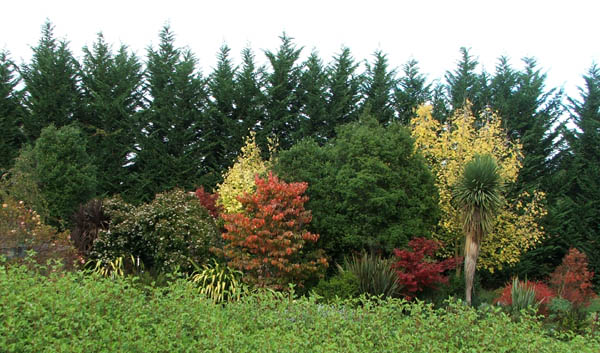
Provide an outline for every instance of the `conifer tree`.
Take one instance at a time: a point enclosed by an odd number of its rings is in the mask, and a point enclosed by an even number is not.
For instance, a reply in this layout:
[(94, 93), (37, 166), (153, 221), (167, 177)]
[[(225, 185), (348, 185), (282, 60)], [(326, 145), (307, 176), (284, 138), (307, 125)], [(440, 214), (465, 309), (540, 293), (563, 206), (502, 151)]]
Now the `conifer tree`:
[(394, 103), (399, 122), (407, 126), (415, 115), (416, 110), (418, 107), (431, 99), (431, 84), (427, 84), (425, 76), (421, 74), (416, 60), (409, 60), (403, 67), (404, 76), (398, 80), (394, 95)]
[(380, 123), (387, 124), (394, 120), (395, 116), (394, 108), (392, 104), (392, 95), (396, 84), (395, 79), (395, 70), (389, 70), (387, 56), (379, 50), (374, 53), (374, 62), (371, 64), (367, 63), (367, 67), (363, 90), (365, 98), (363, 105), (363, 109), (369, 110), (370, 114), (376, 117)]
[[(235, 77), (235, 104), (238, 114), (238, 118), (242, 120), (242, 126), (243, 136), (247, 136), (248, 130), (256, 131), (265, 114), (266, 95), (261, 91), (263, 84), (265, 73), (263, 67), (256, 67), (254, 54), (249, 47), (242, 50), (242, 64)], [(239, 144), (243, 144), (243, 140)]]
[(9, 169), (12, 165), (22, 145), (25, 141), (25, 137), (21, 128), (25, 112), (22, 105), (22, 99), (21, 92), (17, 90), (20, 80), (15, 66), (9, 58), (7, 52), (2, 51), (0, 54), (0, 131), (2, 131), (2, 137), (0, 140), (0, 175)]
[(460, 109), (469, 101), (472, 105), (472, 109), (477, 115), (484, 106), (477, 101), (478, 94), (477, 90), (479, 89), (481, 82), (479, 77), (475, 71), (479, 63), (469, 52), (469, 48), (461, 47), (461, 58), (457, 64), (457, 68), (453, 71), (448, 71), (445, 76), (446, 80), (448, 95), (450, 104), (453, 110)]
[(84, 111), (81, 121), (84, 130), (88, 136), (88, 148), (98, 171), (98, 193), (103, 194), (112, 194), (121, 193), (128, 184), (127, 180), (129, 172), (125, 166), (128, 162), (129, 155), (133, 150), (137, 125), (134, 120), (136, 112), (143, 106), (141, 85), (143, 77), (141, 64), (134, 54), (129, 54), (126, 47), (122, 46), (115, 55), (100, 33), (91, 48), (83, 47), (84, 55), (81, 74)]
[(238, 114), (235, 99), (235, 79), (236, 71), (229, 56), (230, 48), (224, 45), (220, 48), (217, 58), (217, 66), (210, 76), (208, 82), (208, 87), (211, 98), (208, 104), (208, 109), (204, 124), (204, 135), (203, 143), (208, 152), (204, 162), (207, 173), (203, 178), (202, 184), (212, 188), (216, 183), (221, 181), (220, 176), (233, 162), (235, 156), (243, 143), (244, 130)]
[(277, 52), (267, 51), (265, 53), (269, 61), (271, 69), (266, 78), (266, 91), (267, 95), (266, 108), (266, 116), (257, 136), (261, 146), (265, 146), (268, 137), (272, 137), (278, 140), (280, 146), (284, 149), (291, 147), (295, 141), (299, 127), (300, 107), (298, 92), (298, 87), (300, 82), (301, 72), (301, 67), (297, 64), (302, 48), (297, 48), (290, 37), (284, 34), (281, 37), (281, 44)]
[(327, 89), (329, 93), (329, 101), (327, 107), (327, 112), (329, 119), (326, 131), (323, 136), (327, 138), (331, 138), (335, 137), (335, 127), (341, 125), (358, 120), (359, 113), (358, 106), (361, 99), (360, 88), (362, 84), (363, 77), (355, 72), (359, 65), (355, 63), (350, 51), (347, 47), (343, 47), (340, 54), (334, 57), (334, 61), (328, 68), (328, 74)]
[(81, 112), (81, 95), (78, 85), (79, 75), (78, 77), (79, 64), (69, 50), (67, 41), (57, 41), (53, 34), (54, 27), (48, 20), (42, 27), (42, 36), (37, 47), (33, 47), (33, 56), (30, 64), (23, 66), (21, 71), (27, 92), (25, 102), (30, 114), (24, 122), (24, 126), (28, 140), (32, 142), (39, 137), (42, 128), (54, 123), (57, 128), (78, 120)]
[(305, 68), (301, 76), (299, 89), (302, 106), (301, 134), (296, 138), (312, 137), (320, 144), (326, 143), (328, 137), (328, 126), (331, 122), (327, 113), (328, 94), (327, 89), (327, 75), (322, 62), (317, 53), (313, 52), (304, 64)]
[(205, 84), (196, 68), (196, 59), (190, 51), (176, 48), (174, 44), (174, 36), (169, 27), (165, 26), (160, 33), (159, 49), (149, 48), (146, 77), (147, 85), (146, 89), (149, 96), (147, 109), (140, 114), (141, 128), (137, 141), (133, 167), (135, 179), (135, 186), (129, 188), (132, 201), (147, 201), (152, 199), (156, 193), (178, 186), (185, 189), (191, 189), (197, 185), (204, 172), (202, 165), (206, 151), (202, 139), (203, 110), (206, 104)]

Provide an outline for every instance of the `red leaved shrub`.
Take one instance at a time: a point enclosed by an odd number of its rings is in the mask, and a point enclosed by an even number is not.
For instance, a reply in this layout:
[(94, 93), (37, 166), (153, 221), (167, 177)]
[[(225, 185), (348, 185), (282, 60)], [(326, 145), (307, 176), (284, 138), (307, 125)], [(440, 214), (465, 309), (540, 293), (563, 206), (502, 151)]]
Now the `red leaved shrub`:
[(222, 210), (221, 206), (217, 204), (218, 193), (211, 194), (211, 193), (205, 191), (203, 185), (195, 191), (195, 195), (198, 199), (201, 205), (208, 210), (210, 215), (214, 218), (218, 218)]
[(593, 292), (592, 285), (592, 280), (594, 273), (588, 270), (588, 263), (587, 256), (583, 253), (572, 247), (561, 263), (550, 276), (550, 284), (558, 296), (568, 300), (575, 306), (587, 305), (597, 295)]
[[(532, 289), (535, 293), (535, 300), (539, 303), (538, 310), (538, 314), (548, 316), (548, 311), (547, 306), (550, 302), (556, 295), (548, 285), (542, 282), (536, 281), (519, 281), (522, 287), (526, 285), (528, 289)], [(500, 304), (504, 306), (508, 306), (512, 305), (512, 290), (513, 282), (511, 281), (506, 284), (501, 293), (500, 297), (494, 300), (494, 304)]]
[(416, 293), (421, 291), (427, 287), (434, 288), (438, 283), (448, 283), (448, 277), (443, 275), (444, 272), (455, 267), (458, 263), (462, 262), (462, 258), (450, 258), (436, 263), (434, 257), (435, 253), (439, 248), (441, 244), (434, 240), (423, 238), (413, 238), (408, 245), (413, 251), (394, 249), (394, 254), (398, 260), (391, 266), (397, 271), (398, 279), (403, 288), (401, 291), (404, 296), (409, 299), (415, 296)]
[(309, 197), (303, 195), (307, 188), (308, 183), (285, 183), (269, 172), (267, 180), (255, 176), (256, 190), (253, 194), (246, 193), (238, 198), (243, 207), (243, 213), (221, 215), (225, 222), (226, 233), (221, 234), (226, 243), (223, 249), (212, 249), (216, 253), (224, 255), (229, 260), (228, 265), (244, 272), (244, 280), (259, 287), (268, 287), (276, 289), (287, 289), (287, 284), (292, 283), (301, 286), (306, 279), (320, 273), (328, 264), (322, 251), (305, 248), (306, 243), (315, 243), (320, 235), (311, 233), (305, 229), (312, 219), (311, 212), (303, 207)]

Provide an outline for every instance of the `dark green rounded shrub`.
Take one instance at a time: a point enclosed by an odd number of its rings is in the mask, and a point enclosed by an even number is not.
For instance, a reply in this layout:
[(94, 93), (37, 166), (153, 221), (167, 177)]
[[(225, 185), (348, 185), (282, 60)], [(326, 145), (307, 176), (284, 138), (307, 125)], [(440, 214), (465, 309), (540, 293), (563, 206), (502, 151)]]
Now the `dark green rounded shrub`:
[(323, 279), (313, 288), (314, 293), (322, 297), (324, 302), (329, 303), (335, 301), (336, 298), (343, 299), (347, 299), (359, 296), (359, 281), (357, 276), (353, 273), (349, 271), (340, 271), (338, 274), (332, 277), (327, 280)]

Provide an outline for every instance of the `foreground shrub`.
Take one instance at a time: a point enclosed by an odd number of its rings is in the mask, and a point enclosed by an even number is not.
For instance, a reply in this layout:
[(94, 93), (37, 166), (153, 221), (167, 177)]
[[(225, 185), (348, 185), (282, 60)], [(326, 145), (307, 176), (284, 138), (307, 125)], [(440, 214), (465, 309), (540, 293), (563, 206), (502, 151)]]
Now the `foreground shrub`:
[(304, 204), (309, 198), (303, 195), (307, 187), (307, 183), (285, 183), (269, 172), (267, 180), (255, 176), (256, 192), (238, 197), (244, 213), (223, 214), (226, 231), (222, 236), (226, 243), (223, 249), (215, 249), (216, 253), (224, 255), (229, 261), (227, 265), (244, 272), (244, 280), (251, 285), (276, 289), (286, 289), (291, 282), (302, 287), (305, 280), (321, 274), (328, 264), (322, 251), (309, 248), (308, 244), (317, 242), (319, 235), (307, 231), (306, 227), (312, 219), (310, 211), (304, 209)]
[(210, 216), (205, 208), (199, 204), (196, 198), (179, 189), (157, 194), (153, 201), (136, 207), (126, 203), (118, 196), (104, 201), (105, 211), (110, 220), (108, 230), (101, 230), (93, 246), (92, 257), (103, 261), (107, 263), (119, 257), (127, 257), (131, 255), (141, 260), (146, 267), (158, 272), (167, 272), (179, 266), (183, 270), (193, 270), (189, 258), (200, 264), (206, 263), (211, 257), (209, 250), (218, 235), (214, 219)]
[(479, 312), (459, 302), (449, 302), (446, 309), (438, 310), (421, 302), (411, 303), (396, 299), (378, 301), (354, 300), (350, 302), (328, 305), (319, 304), (309, 298), (295, 299), (262, 292), (246, 296), (240, 301), (218, 305), (198, 294), (198, 290), (192, 283), (179, 279), (162, 288), (138, 288), (127, 278), (106, 279), (74, 273), (45, 277), (16, 266), (7, 268), (0, 263), (0, 345), (5, 353), (62, 352), (286, 352), (511, 352), (570, 352), (583, 353), (600, 351), (600, 343), (597, 337), (576, 335), (564, 336), (567, 342), (547, 336), (541, 323), (527, 314), (515, 322), (497, 308)]
[(365, 294), (372, 296), (392, 297), (397, 295), (401, 287), (396, 272), (392, 267), (392, 261), (389, 259), (385, 259), (378, 255), (364, 251), (360, 256), (355, 254), (349, 259), (346, 262), (344, 270), (352, 273), (358, 278), (359, 288), (359, 294)]
[(216, 303), (220, 303), (226, 301), (231, 301), (240, 300), (245, 291), (241, 280), (242, 272), (234, 270), (226, 266), (224, 266), (213, 260), (214, 262), (200, 267), (195, 264), (196, 272), (192, 277), (192, 281), (198, 285), (200, 294), (204, 295)]
[(348, 299), (358, 297), (360, 293), (359, 281), (357, 276), (353, 272), (341, 270), (335, 275), (327, 280), (321, 279), (317, 285), (313, 288), (313, 292), (322, 298), (325, 303), (330, 303), (340, 299)]
[(415, 238), (410, 241), (408, 245), (413, 251), (394, 249), (395, 262), (391, 266), (396, 270), (399, 283), (402, 288), (401, 294), (409, 300), (427, 287), (435, 289), (437, 284), (444, 284), (448, 283), (448, 277), (443, 275), (447, 271), (457, 266), (459, 259), (452, 258), (437, 262), (435, 260), (435, 254), (440, 246), (439, 242), (430, 239), (422, 238)]
[[(535, 304), (537, 307), (537, 312), (542, 315), (548, 315), (548, 305), (556, 295), (545, 283), (536, 281), (520, 281), (516, 277), (512, 282), (508, 283), (504, 287), (500, 296), (494, 300), (494, 303), (502, 305), (510, 309), (511, 312), (519, 312), (519, 311)], [(518, 298), (516, 302), (514, 298)]]

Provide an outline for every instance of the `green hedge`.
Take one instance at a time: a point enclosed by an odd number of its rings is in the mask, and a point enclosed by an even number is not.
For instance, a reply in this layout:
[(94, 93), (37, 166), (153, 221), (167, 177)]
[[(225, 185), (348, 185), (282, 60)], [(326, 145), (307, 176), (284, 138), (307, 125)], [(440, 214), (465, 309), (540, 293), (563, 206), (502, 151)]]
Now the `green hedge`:
[(5, 352), (290, 352), (583, 352), (600, 352), (600, 343), (597, 338), (576, 336), (568, 341), (560, 341), (546, 335), (540, 323), (529, 317), (517, 323), (498, 311), (478, 312), (461, 304), (452, 304), (443, 310), (435, 310), (421, 303), (411, 304), (395, 299), (376, 304), (367, 302), (354, 308), (340, 304), (324, 305), (309, 299), (293, 299), (268, 293), (251, 295), (239, 302), (219, 306), (199, 296), (196, 289), (184, 280), (175, 281), (168, 287), (142, 290), (129, 279), (108, 280), (76, 273), (56, 272), (47, 278), (18, 267), (7, 267), (0, 262), (0, 351)]

